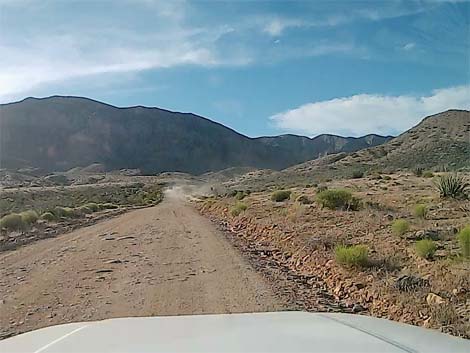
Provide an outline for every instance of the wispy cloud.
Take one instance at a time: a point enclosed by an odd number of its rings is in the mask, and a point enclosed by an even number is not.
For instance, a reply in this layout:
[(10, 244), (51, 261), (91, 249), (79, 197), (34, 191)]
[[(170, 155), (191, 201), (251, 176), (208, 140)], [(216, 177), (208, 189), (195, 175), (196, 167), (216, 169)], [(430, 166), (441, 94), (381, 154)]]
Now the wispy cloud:
[(399, 133), (417, 124), (423, 117), (449, 109), (470, 109), (470, 86), (458, 86), (434, 91), (429, 95), (419, 96), (404, 95), (398, 96), (390, 96), (375, 94), (364, 94), (318, 102), (308, 103), (293, 109), (273, 115), (270, 118), (276, 127), (284, 131), (310, 135), (315, 135), (323, 133), (335, 133), (345, 135), (358, 136), (370, 133), (391, 134)]
[[(25, 24), (24, 30), (5, 30), (0, 39), (0, 65), (2, 69), (0, 73), (0, 99), (4, 101), (22, 92), (27, 92), (40, 85), (87, 76), (96, 76), (112, 73), (135, 72), (150, 69), (158, 69), (184, 65), (194, 65), (207, 67), (228, 65), (233, 66), (248, 64), (251, 59), (240, 52), (222, 56), (216, 43), (226, 34), (233, 30), (224, 25), (216, 26), (210, 28), (201, 26), (186, 26), (187, 9), (184, 2), (156, 2), (150, 1), (140, 3), (142, 11), (151, 12), (151, 28), (144, 30), (137, 29), (140, 25), (136, 20), (121, 26), (114, 23), (110, 26), (104, 17), (102, 22), (98, 21), (88, 24), (79, 18), (60, 23), (53, 27), (47, 26), (38, 30), (35, 25)], [(27, 22), (38, 13), (44, 10), (33, 4), (29, 10), (25, 11), (23, 21)], [(18, 7), (17, 3), (1, 3), (2, 6)], [(36, 26), (41, 27), (39, 20)], [(60, 20), (60, 14), (55, 15)], [(7, 24), (1, 26), (7, 28)]]
[(403, 50), (408, 51), (409, 51), (415, 48), (416, 47), (416, 43), (412, 42), (405, 44), (402, 48)]
[(325, 12), (320, 8), (313, 8), (315, 16), (304, 16), (301, 12), (298, 17), (266, 15), (257, 17), (255, 20), (251, 19), (252, 22), (258, 24), (262, 32), (271, 36), (277, 37), (282, 35), (285, 30), (299, 28), (326, 27), (333, 27), (348, 24), (357, 21), (377, 21), (401, 17), (419, 13), (428, 10), (433, 4), (429, 4), (412, 1), (405, 2), (399, 1), (393, 2), (384, 2), (376, 3), (372, 9), (370, 5), (365, 6), (361, 2), (353, 3), (348, 3), (348, 12), (330, 10), (335, 8), (334, 4), (329, 3)]
[[(356, 2), (345, 2), (343, 6), (336, 6), (329, 2), (298, 2), (306, 10), (290, 11), (288, 15), (281, 11), (273, 12), (269, 5), (254, 11), (251, 5), (246, 13), (233, 11), (233, 16), (220, 16), (225, 10), (241, 7), (219, 3), (208, 6), (204, 3), (186, 1), (122, 0), (109, 5), (108, 1), (84, 2), (79, 1), (63, 2), (59, 1), (41, 2), (30, 0), (0, 0), (0, 9), (2, 16), (0, 43), (0, 101), (6, 101), (19, 97), (42, 87), (89, 78), (90, 84), (112, 75), (119, 76), (151, 69), (165, 69), (181, 66), (218, 67), (273, 63), (294, 58), (340, 54), (364, 57), (366, 52), (372, 52), (360, 37), (348, 30), (334, 31), (329, 28), (349, 24), (354, 21), (375, 21), (417, 13), (435, 3), (401, 1), (381, 2), (372, 9)], [(424, 47), (422, 41), (407, 37), (404, 41), (400, 36), (400, 41), (389, 44), (395, 51), (399, 48), (406, 51)], [(290, 30), (311, 30), (300, 35), (282, 37)], [(220, 5), (219, 12), (211, 12), (212, 8)], [(379, 53), (388, 53), (379, 45)]]

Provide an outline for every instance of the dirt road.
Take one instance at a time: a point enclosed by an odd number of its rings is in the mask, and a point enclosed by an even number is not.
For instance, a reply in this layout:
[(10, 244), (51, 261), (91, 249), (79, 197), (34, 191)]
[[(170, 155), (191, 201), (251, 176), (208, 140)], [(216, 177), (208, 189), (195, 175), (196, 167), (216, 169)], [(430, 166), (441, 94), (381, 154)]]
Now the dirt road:
[(202, 217), (179, 196), (170, 194), (159, 206), (133, 211), (88, 227), (51, 239), (43, 240), (0, 255), (0, 336), (5, 336), (55, 324), (117, 317), (134, 316), (246, 312), (279, 310), (284, 307), (264, 278), (249, 266), (209, 221)]

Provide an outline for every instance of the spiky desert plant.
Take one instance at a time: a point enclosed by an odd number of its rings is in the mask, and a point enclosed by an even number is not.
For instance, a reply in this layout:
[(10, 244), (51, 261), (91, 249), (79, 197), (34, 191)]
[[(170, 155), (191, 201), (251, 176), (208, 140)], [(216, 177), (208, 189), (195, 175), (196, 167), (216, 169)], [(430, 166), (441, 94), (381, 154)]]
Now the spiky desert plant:
[(439, 192), (441, 198), (447, 198), (462, 199), (467, 198), (467, 189), (469, 188), (470, 184), (465, 181), (464, 178), (456, 173), (451, 174), (445, 174), (437, 178), (434, 183)]
[(429, 239), (424, 239), (417, 241), (415, 244), (415, 248), (418, 255), (419, 256), (423, 258), (428, 259), (432, 258), (435, 253), (437, 248), (435, 242)]

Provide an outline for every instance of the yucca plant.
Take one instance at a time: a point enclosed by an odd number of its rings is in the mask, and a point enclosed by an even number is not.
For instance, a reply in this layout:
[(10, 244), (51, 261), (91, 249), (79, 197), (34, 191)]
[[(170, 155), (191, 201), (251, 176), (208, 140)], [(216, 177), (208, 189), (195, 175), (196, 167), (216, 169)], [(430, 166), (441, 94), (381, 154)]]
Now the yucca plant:
[(455, 173), (456, 174), (447, 174), (440, 176), (436, 179), (434, 183), (439, 192), (441, 198), (447, 198), (462, 199), (467, 198), (467, 190), (470, 184), (465, 181), (463, 177)]

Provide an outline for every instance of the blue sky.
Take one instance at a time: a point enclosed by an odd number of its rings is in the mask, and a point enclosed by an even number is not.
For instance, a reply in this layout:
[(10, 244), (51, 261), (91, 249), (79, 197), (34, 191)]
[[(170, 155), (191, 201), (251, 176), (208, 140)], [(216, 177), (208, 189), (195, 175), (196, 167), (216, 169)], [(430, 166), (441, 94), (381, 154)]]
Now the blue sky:
[(250, 136), (296, 133), (311, 136), (328, 133), (357, 136), (369, 133), (397, 134), (414, 125), (423, 117), (450, 108), (470, 109), (470, 3), (466, 1), (301, 1), (175, 1), (130, 0), (108, 1), (56, 1), (0, 0), (0, 102), (11, 102), (28, 96), (71, 95), (85, 96), (119, 106), (144, 105), (195, 113), (219, 122)]

